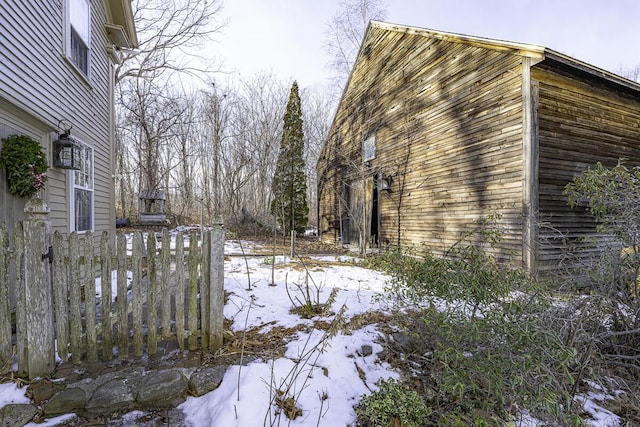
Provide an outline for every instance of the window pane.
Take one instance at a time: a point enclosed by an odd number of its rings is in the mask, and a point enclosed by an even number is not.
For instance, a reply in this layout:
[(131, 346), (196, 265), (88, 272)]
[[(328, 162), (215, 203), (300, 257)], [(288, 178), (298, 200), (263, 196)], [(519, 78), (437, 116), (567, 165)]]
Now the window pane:
[(70, 12), (70, 22), (73, 28), (82, 41), (84, 42), (85, 46), (89, 46), (89, 7), (86, 0), (69, 0)]
[(73, 192), (75, 220), (75, 231), (85, 231), (93, 229), (93, 161), (92, 148), (80, 143), (79, 152), (79, 156), (80, 170), (73, 171)]
[(376, 145), (375, 135), (373, 135), (363, 141), (363, 161), (369, 161), (374, 159), (375, 157)]
[(75, 231), (86, 231), (92, 229), (92, 193), (93, 192), (76, 188), (74, 193), (75, 199)]
[(93, 167), (92, 160), (93, 162), (92, 149), (88, 147), (84, 152), (83, 167), (83, 171), (85, 175), (85, 185), (89, 188), (93, 188)]
[(71, 32), (71, 38), (70, 43), (71, 47), (70, 58), (75, 65), (84, 73), (87, 74), (88, 72), (88, 49), (84, 43), (79, 37), (75, 30), (72, 27)]
[(80, 150), (79, 170), (74, 171), (74, 185), (77, 187), (82, 187), (86, 189), (93, 189), (93, 177), (92, 150), (90, 147), (82, 146)]
[(85, 174), (81, 171), (83, 170), (77, 170), (79, 171), (74, 171), (74, 185), (77, 187), (86, 187), (85, 180)]

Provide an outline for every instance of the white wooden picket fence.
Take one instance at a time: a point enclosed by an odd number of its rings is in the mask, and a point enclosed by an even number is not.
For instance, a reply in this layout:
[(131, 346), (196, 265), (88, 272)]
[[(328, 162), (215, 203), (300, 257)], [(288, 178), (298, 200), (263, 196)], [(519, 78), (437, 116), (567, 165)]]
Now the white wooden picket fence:
[[(55, 367), (55, 350), (60, 360), (76, 363), (156, 354), (160, 343), (175, 339), (181, 349), (215, 351), (222, 346), (223, 313), (224, 297), (223, 293), (224, 231), (221, 223), (206, 231), (191, 234), (149, 233), (146, 237), (138, 231), (131, 237), (119, 232), (115, 237), (106, 232), (99, 235), (73, 233), (66, 237), (57, 232), (51, 235), (47, 216), (48, 210), (45, 206), (27, 209), (30, 218), (15, 225), (10, 237), (4, 224), (0, 224), (0, 374), (7, 372), (17, 358), (19, 376), (32, 378), (50, 374)], [(100, 286), (95, 286), (99, 276)]]

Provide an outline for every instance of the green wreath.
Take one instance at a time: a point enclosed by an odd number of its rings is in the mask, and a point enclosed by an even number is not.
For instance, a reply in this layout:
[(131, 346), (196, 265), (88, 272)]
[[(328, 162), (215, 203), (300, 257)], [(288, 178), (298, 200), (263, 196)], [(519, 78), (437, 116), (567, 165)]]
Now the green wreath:
[(45, 154), (37, 141), (28, 136), (14, 134), (2, 139), (2, 147), (0, 151), (0, 165), (5, 168), (9, 189), (9, 193), (17, 197), (24, 198), (31, 197), (44, 187), (47, 177), (48, 163)]

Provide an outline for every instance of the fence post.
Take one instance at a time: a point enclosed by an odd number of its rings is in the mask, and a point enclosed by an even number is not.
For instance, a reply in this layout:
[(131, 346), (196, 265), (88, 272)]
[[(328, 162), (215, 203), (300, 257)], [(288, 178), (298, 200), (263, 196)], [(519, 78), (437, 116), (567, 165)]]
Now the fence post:
[(9, 286), (9, 243), (6, 225), (0, 221), (0, 376), (12, 369), (12, 333), (11, 310)]
[(209, 282), (211, 287), (209, 292), (210, 302), (209, 307), (210, 311), (209, 316), (209, 350), (213, 352), (221, 348), (223, 344), (223, 319), (224, 297), (224, 254), (225, 232), (223, 226), (223, 222), (221, 217), (217, 217), (213, 225), (211, 234), (210, 243), (210, 278)]
[(52, 259), (51, 246), (51, 224), (49, 220), (50, 209), (44, 201), (38, 198), (27, 201), (24, 210), (28, 218), (23, 222), (24, 248), (24, 261), (22, 265), (22, 280), (17, 285), (21, 287), (19, 295), (24, 299), (17, 304), (25, 310), (23, 316), (26, 321), (26, 329), (23, 334), (26, 350), (26, 359), (19, 360), (19, 375), (31, 378), (49, 375), (55, 369), (54, 342), (53, 301), (50, 263)]

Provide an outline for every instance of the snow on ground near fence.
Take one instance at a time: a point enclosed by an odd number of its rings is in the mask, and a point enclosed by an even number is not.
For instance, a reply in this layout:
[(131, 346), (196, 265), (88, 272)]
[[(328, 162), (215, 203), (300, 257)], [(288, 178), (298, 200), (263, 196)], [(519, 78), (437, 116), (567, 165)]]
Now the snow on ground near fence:
[[(233, 366), (228, 369), (219, 388), (199, 398), (190, 397), (179, 407), (186, 415), (187, 420), (193, 427), (218, 426), (257, 427), (265, 425), (278, 425), (277, 415), (271, 402), (276, 389), (289, 389), (296, 399), (296, 406), (302, 410), (302, 415), (291, 421), (281, 415), (279, 425), (302, 426), (345, 426), (355, 424), (355, 412), (353, 408), (363, 396), (376, 389), (375, 382), (382, 378), (398, 378), (399, 374), (388, 365), (376, 362), (376, 353), (383, 349), (377, 342), (380, 334), (375, 325), (368, 325), (345, 335), (340, 333), (327, 340), (324, 331), (298, 332), (294, 339), (288, 343), (284, 357), (273, 360), (256, 360), (243, 367)], [(313, 320), (305, 320), (290, 312), (292, 304), (285, 290), (285, 282), (292, 297), (302, 298), (299, 286), (305, 283), (304, 271), (293, 267), (288, 257), (276, 256), (275, 286), (271, 286), (273, 258), (268, 256), (245, 258), (234, 256), (225, 261), (225, 290), (231, 293), (224, 310), (225, 317), (233, 320), (232, 329), (236, 332), (259, 326), (264, 333), (276, 326), (291, 328), (301, 324), (312, 325)], [(387, 276), (358, 266), (351, 257), (317, 257), (313, 259), (339, 262), (310, 268), (310, 287), (316, 300), (316, 289), (320, 292), (319, 302), (325, 303), (333, 288), (339, 289), (330, 311), (337, 314), (344, 305), (344, 315), (347, 321), (355, 315), (371, 311), (385, 312), (389, 309), (375, 298), (383, 289)], [(592, 394), (579, 396), (585, 408), (595, 418), (588, 423), (594, 427), (619, 426), (619, 418), (597, 404), (606, 396)], [(0, 407), (9, 403), (29, 402), (24, 395), (25, 389), (17, 389), (14, 383), (0, 384)], [(238, 254), (242, 252), (238, 243), (227, 241), (224, 253)], [(63, 416), (30, 427), (54, 426), (69, 417)], [(516, 425), (535, 427), (537, 423), (528, 417)], [(373, 355), (361, 355), (362, 345), (372, 346)], [(246, 253), (253, 252), (253, 245), (245, 241), (242, 246)], [(321, 319), (330, 322), (335, 316), (331, 315)], [(325, 344), (317, 348), (319, 341)]]
[[(326, 331), (314, 330), (310, 333), (298, 333), (297, 338), (288, 344), (285, 357), (272, 361), (256, 361), (243, 368), (235, 366), (228, 370), (219, 389), (200, 398), (190, 398), (180, 406), (194, 426), (224, 425), (249, 427), (276, 424), (277, 415), (270, 403), (276, 390), (290, 388), (303, 414), (291, 422), (282, 415), (281, 425), (303, 426), (332, 425), (347, 425), (355, 421), (354, 405), (358, 403), (362, 395), (374, 390), (379, 379), (400, 376), (389, 365), (376, 363), (376, 354), (383, 349), (376, 341), (379, 333), (374, 326), (367, 326), (348, 335), (339, 334), (327, 341), (325, 347), (314, 349), (325, 337)], [(305, 320), (290, 312), (292, 304), (284, 289), (286, 283), (292, 298), (303, 298), (297, 285), (305, 286), (305, 271), (279, 266), (286, 263), (288, 258), (276, 257), (275, 286), (270, 286), (272, 257), (247, 259), (250, 275), (246, 275), (247, 267), (243, 258), (235, 257), (225, 263), (225, 289), (232, 293), (225, 307), (225, 317), (233, 320), (233, 331), (262, 326), (263, 333), (275, 326), (291, 328), (301, 324), (312, 325), (313, 320)], [(344, 305), (345, 321), (362, 312), (387, 310), (374, 300), (386, 280), (386, 275), (353, 265), (343, 264), (336, 266), (310, 267), (309, 285), (312, 292), (312, 301), (324, 303), (334, 287), (339, 289), (331, 311), (337, 314)], [(373, 347), (373, 354), (366, 356), (359, 355), (364, 344)], [(329, 321), (334, 317), (330, 316), (325, 319)], [(294, 361), (302, 360), (298, 365)]]

